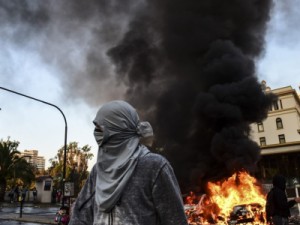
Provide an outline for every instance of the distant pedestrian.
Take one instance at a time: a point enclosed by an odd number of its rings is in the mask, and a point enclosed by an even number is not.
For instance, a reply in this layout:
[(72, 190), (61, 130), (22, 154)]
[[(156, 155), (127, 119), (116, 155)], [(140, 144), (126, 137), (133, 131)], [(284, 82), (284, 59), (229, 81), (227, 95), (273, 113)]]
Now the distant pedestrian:
[(57, 191), (54, 187), (52, 191), (51, 203), (56, 203)]
[(20, 195), (19, 191), (19, 187), (17, 185), (14, 189), (14, 201), (18, 201), (19, 199), (19, 193)]
[(11, 189), (8, 195), (11, 203), (13, 203), (14, 199), (14, 191), (15, 190)]
[(61, 197), (62, 193), (60, 189), (57, 191), (56, 197), (57, 195), (57, 202), (60, 203), (61, 201)]
[(24, 201), (26, 201), (26, 197), (28, 189), (27, 191), (27, 187), (24, 187), (22, 190), (22, 196), (21, 200)]
[(36, 201), (37, 199), (37, 190), (35, 186), (33, 189), (33, 200)]
[(267, 196), (266, 208), (267, 220), (269, 224), (280, 225), (288, 225), (288, 219), (291, 215), (290, 212), (290, 208), (294, 206), (296, 203), (300, 203), (300, 198), (295, 198), (292, 200), (288, 201), (286, 193), (286, 180), (284, 176), (280, 175), (275, 175), (273, 178), (273, 187), (270, 191)]

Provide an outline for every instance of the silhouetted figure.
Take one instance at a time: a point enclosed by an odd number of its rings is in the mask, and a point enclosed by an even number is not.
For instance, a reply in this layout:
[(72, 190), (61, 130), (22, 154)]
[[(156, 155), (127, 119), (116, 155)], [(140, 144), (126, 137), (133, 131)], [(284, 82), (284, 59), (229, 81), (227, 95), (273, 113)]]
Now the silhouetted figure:
[(53, 187), (51, 198), (51, 203), (56, 203), (57, 190), (54, 188)]
[(57, 191), (57, 197), (56, 195), (57, 201), (59, 204), (61, 201), (61, 199), (62, 193), (60, 189)]
[(20, 200), (25, 201), (26, 201), (26, 199), (27, 191), (28, 191), (26, 187), (24, 189), (23, 187), (21, 194), (22, 192), (22, 199)]
[(290, 208), (294, 206), (296, 203), (300, 203), (300, 198), (296, 198), (292, 200), (288, 201), (286, 193), (286, 180), (284, 176), (280, 175), (275, 175), (273, 178), (273, 187), (268, 194), (267, 197), (266, 207), (267, 221), (272, 224), (277, 225), (288, 225), (288, 219), (291, 215), (290, 212)]
[(33, 189), (33, 200), (36, 201), (37, 199), (37, 190), (35, 186)]
[(15, 190), (11, 189), (8, 195), (11, 203), (13, 203), (14, 199), (14, 191)]
[(19, 199), (20, 191), (18, 186), (17, 185), (14, 189), (14, 201), (19, 201)]

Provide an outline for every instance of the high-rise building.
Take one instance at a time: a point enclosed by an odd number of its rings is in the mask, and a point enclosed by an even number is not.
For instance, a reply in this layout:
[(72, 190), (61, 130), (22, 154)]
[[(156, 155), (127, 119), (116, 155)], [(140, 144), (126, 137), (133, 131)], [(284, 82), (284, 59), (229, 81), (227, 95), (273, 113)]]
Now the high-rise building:
[(298, 92), (290, 86), (274, 89), (268, 88), (263, 80), (262, 87), (266, 93), (271, 92), (277, 96), (277, 100), (274, 101), (268, 112), (268, 115), (266, 119), (257, 123), (251, 124), (252, 131), (251, 138), (261, 146), (261, 155), (262, 157), (258, 165), (259, 169), (257, 176), (261, 179), (269, 182), (275, 174), (279, 172), (286, 176), (291, 184), (292, 183), (300, 182), (300, 100)]
[(24, 152), (21, 152), (21, 156), (23, 156), (26, 160), (26, 161), (34, 166), (41, 172), (45, 170), (45, 158), (42, 156), (38, 156), (38, 150), (24, 150)]
[(44, 171), (45, 169), (45, 158), (42, 156), (37, 156), (36, 164), (36, 168), (40, 171)]

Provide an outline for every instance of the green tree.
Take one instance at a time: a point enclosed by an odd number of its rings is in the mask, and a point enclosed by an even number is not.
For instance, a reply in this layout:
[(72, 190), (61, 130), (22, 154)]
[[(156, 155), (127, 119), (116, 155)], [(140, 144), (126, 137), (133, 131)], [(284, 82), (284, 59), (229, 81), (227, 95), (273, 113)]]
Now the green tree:
[(17, 180), (21, 180), (24, 184), (29, 185), (35, 178), (34, 173), (34, 169), (24, 158), (20, 156), (20, 152), (17, 149), (20, 142), (14, 141), (10, 141), (9, 138), (6, 141), (0, 140), (0, 201), (4, 200), (5, 193), (7, 186), (8, 181), (11, 180), (15, 185)]
[[(94, 155), (90, 153), (91, 147), (87, 145), (82, 146), (84, 147), (79, 147), (78, 142), (71, 142), (67, 145), (66, 164), (66, 176), (65, 180), (74, 182), (74, 193), (76, 197), (83, 186), (88, 176), (88, 160), (92, 159)], [(51, 165), (49, 169), (49, 173), (53, 178), (54, 184), (56, 188), (60, 188), (62, 180), (64, 152), (64, 147), (59, 149), (55, 158), (50, 159), (49, 161)]]

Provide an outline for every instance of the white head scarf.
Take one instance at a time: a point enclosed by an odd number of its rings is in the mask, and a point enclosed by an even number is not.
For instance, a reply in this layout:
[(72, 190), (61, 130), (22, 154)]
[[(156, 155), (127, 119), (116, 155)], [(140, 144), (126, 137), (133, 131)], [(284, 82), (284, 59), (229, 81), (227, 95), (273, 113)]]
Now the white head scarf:
[[(96, 126), (94, 134), (99, 147), (98, 156), (96, 166), (97, 171), (96, 188), (96, 192), (95, 196), (96, 202), (101, 211), (108, 212), (112, 209), (120, 198), (123, 190), (134, 170), (139, 156), (144, 155), (150, 151), (144, 146), (139, 144), (140, 137), (146, 137), (153, 136), (153, 131), (149, 122), (140, 122), (137, 112), (131, 105), (124, 101), (117, 100), (109, 102), (103, 105), (98, 112), (93, 122)], [(100, 130), (96, 128), (100, 126)]]

